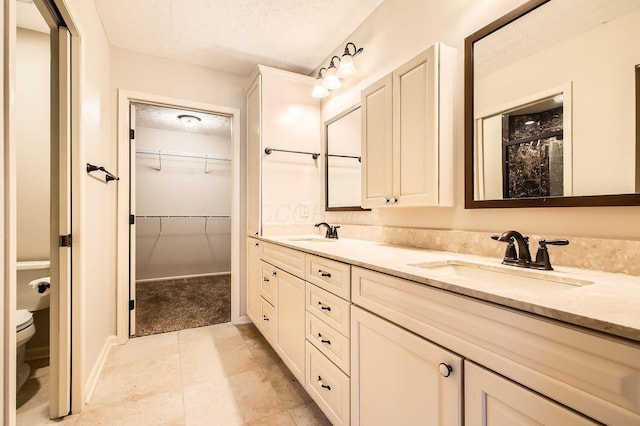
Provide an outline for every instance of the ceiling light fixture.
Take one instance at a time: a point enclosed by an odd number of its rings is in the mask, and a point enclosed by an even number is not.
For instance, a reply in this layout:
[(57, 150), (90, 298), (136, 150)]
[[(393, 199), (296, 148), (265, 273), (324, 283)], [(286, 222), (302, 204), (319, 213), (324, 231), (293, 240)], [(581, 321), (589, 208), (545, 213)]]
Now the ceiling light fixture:
[[(350, 76), (356, 74), (356, 68), (353, 59), (363, 51), (363, 48), (357, 48), (354, 43), (348, 42), (345, 46), (342, 58), (338, 56), (333, 56), (328, 67), (324, 67), (319, 70), (312, 92), (312, 97), (317, 98), (323, 98), (329, 95), (329, 90), (334, 90), (341, 87), (341, 78), (345, 78)], [(322, 73), (323, 69), (325, 72), (323, 77)], [(338, 61), (336, 65), (336, 60)]]
[(323, 82), (323, 78), (322, 71), (326, 73), (327, 69), (323, 67), (319, 70), (318, 75), (316, 79), (312, 93), (312, 97), (317, 98), (323, 98), (329, 95), (329, 90), (324, 86)]
[(179, 115), (178, 118), (184, 124), (188, 127), (193, 127), (197, 125), (201, 120), (200, 118), (192, 115)]

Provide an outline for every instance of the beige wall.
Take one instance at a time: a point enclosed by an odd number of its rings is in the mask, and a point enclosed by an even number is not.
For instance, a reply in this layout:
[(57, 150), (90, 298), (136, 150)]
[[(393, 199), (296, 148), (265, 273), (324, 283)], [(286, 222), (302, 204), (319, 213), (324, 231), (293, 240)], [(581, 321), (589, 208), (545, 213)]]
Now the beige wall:
[[(515, 0), (478, 1), (474, 0), (438, 1), (412, 0), (386, 0), (347, 40), (365, 48), (363, 54), (356, 58), (359, 75), (344, 82), (343, 88), (323, 100), (323, 121), (358, 102), (359, 91), (438, 40), (458, 49), (454, 106), (455, 208), (388, 208), (371, 212), (327, 213), (326, 217), (330, 222), (499, 232), (511, 228), (530, 234), (640, 239), (640, 226), (636, 226), (639, 207), (550, 208), (534, 209), (490, 209), (464, 210), (464, 84), (463, 80), (464, 62), (464, 38), (524, 2)], [(345, 43), (336, 47), (334, 54), (341, 54)], [(329, 58), (321, 65), (326, 66)]]
[(16, 108), (17, 192), (17, 261), (49, 260), (50, 218), (50, 107), (48, 102), (50, 90), (50, 55), (49, 34), (18, 28), (16, 40)]

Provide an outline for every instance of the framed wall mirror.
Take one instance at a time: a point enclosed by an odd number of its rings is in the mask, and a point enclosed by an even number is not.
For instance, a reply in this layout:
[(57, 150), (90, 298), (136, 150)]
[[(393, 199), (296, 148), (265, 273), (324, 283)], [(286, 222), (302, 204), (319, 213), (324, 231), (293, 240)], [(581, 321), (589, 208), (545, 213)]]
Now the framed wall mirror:
[(365, 210), (360, 207), (361, 203), (361, 112), (360, 105), (356, 105), (325, 122), (325, 136), (326, 140), (325, 153), (325, 171), (326, 181), (325, 188), (326, 200), (325, 207), (326, 211), (350, 211)]
[(640, 45), (634, 41), (640, 39), (640, 2), (623, 0), (532, 0), (473, 34), (465, 39), (465, 208), (640, 205)]

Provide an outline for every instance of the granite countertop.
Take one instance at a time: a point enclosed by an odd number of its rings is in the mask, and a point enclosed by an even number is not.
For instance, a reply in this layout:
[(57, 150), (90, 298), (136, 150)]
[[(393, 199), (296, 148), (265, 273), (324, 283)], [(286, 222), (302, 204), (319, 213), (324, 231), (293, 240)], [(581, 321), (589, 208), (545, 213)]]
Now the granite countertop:
[[(264, 241), (274, 243), (420, 283), (478, 299), (635, 341), (640, 343), (640, 277), (559, 266), (553, 271), (537, 271), (502, 265), (500, 259), (448, 252), (390, 245), (371, 241), (344, 239), (330, 241), (314, 236), (259, 237)], [(425, 263), (469, 262), (496, 271), (504, 271), (526, 276), (550, 277), (558, 283), (548, 283), (539, 279), (519, 286), (513, 286), (444, 273), (417, 266)], [(571, 285), (564, 282), (589, 283), (588, 285)], [(534, 285), (539, 281), (541, 286)]]

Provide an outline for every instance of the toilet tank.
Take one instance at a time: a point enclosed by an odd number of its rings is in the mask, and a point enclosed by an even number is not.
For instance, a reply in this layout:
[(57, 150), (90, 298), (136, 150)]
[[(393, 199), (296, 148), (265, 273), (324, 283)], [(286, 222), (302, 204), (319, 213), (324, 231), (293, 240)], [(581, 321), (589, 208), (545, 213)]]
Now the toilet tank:
[(49, 292), (43, 295), (32, 289), (29, 283), (34, 280), (50, 276), (50, 262), (47, 260), (43, 261), (17, 261), (17, 309), (25, 309), (33, 312), (44, 309), (49, 308)]

